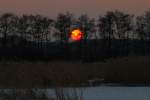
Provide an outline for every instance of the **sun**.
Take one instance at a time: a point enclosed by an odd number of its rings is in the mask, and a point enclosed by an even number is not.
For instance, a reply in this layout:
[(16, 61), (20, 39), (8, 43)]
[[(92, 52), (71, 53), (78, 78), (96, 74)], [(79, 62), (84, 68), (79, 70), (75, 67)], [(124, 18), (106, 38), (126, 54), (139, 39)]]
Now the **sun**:
[(76, 29), (72, 31), (71, 34), (71, 39), (75, 41), (80, 41), (81, 40), (83, 36), (83, 32), (79, 29)]

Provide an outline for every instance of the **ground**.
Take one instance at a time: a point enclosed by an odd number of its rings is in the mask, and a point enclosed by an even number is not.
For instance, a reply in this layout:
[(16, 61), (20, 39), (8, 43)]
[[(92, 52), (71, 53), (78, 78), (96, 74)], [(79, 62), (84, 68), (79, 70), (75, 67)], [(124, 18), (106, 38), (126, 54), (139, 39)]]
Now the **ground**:
[(38, 61), (36, 62), (22, 61), (16, 62), (18, 61), (1, 61), (0, 64), (0, 86), (6, 88), (16, 87), (21, 88), (25, 88), (36, 87), (40, 88), (53, 86), (58, 85), (78, 85), (82, 83), (86, 83), (89, 80), (98, 78), (100, 79), (104, 78), (107, 81), (112, 82), (133, 83), (150, 83), (150, 57), (145, 57), (142, 56), (138, 57), (132, 57), (120, 58), (110, 59), (104, 62), (85, 63), (77, 62), (56, 61), (42, 62)]

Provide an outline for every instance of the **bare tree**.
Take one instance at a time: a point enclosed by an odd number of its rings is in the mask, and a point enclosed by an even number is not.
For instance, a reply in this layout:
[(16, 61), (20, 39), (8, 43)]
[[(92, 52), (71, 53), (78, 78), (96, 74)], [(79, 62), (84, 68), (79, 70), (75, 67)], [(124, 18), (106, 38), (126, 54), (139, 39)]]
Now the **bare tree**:
[(142, 45), (141, 43), (143, 49), (143, 53), (146, 54), (149, 52), (148, 44), (150, 39), (150, 11), (146, 12), (145, 13), (143, 16), (138, 16), (136, 20), (137, 31), (138, 35), (141, 40), (141, 41)]
[(144, 23), (142, 25), (144, 26), (143, 30), (144, 28), (143, 33), (145, 35), (145, 39), (148, 39), (149, 41), (150, 37), (150, 12), (146, 12), (144, 16), (143, 15), (144, 20), (143, 18)]
[(141, 40), (144, 40), (145, 38), (146, 32), (145, 34), (144, 28), (145, 24), (144, 20), (144, 16), (138, 16), (136, 19), (136, 33), (138, 34), (138, 38)]
[(73, 17), (73, 15), (71, 13), (67, 12), (66, 14), (62, 14), (62, 13), (58, 15), (57, 19), (55, 23), (56, 30), (57, 28), (59, 31), (59, 35), (61, 43), (62, 42), (68, 42), (70, 29), (72, 23)]
[[(132, 31), (133, 26), (131, 25), (133, 25), (132, 21), (134, 20), (132, 19), (133, 17), (132, 15), (126, 14), (122, 12), (118, 11), (110, 11), (109, 13), (108, 11), (106, 15), (102, 17), (100, 15), (98, 25), (99, 29), (99, 33), (102, 39), (103, 38), (104, 40), (108, 40), (108, 42), (106, 42), (109, 48), (109, 49), (114, 48), (114, 42), (113, 44), (113, 46), (111, 42), (115, 41), (113, 40), (116, 39), (120, 39), (120, 43), (122, 40), (126, 40), (122, 43), (124, 44), (121, 45), (125, 47), (127, 45), (123, 45), (127, 43), (128, 46), (127, 40), (126, 39), (130, 38), (129, 37), (129, 35)], [(124, 47), (120, 47), (122, 48)]]
[[(79, 16), (79, 18), (78, 18), (80, 26), (79, 27), (84, 34), (82, 39), (81, 42), (81, 59), (86, 60), (91, 60), (91, 57), (92, 51), (90, 51), (86, 48), (88, 47), (87, 41), (91, 39), (93, 35), (93, 33), (96, 37), (95, 26), (96, 28), (95, 23), (95, 19), (91, 18), (89, 18), (87, 14), (82, 14), (84, 15)], [(93, 47), (95, 46), (90, 46)]]
[(27, 41), (24, 42), (24, 46), (25, 46), (25, 42), (30, 41), (34, 42), (35, 41), (33, 37), (31, 36), (34, 34), (32, 34), (34, 30), (35, 17), (32, 15), (24, 15), (20, 17), (19, 20), (18, 25), (17, 23), (18, 33), (20, 33), (20, 37), (25, 40)]
[(0, 33), (2, 34), (3, 40), (3, 45), (6, 46), (7, 41), (7, 37), (16, 33), (16, 29), (17, 17), (14, 15), (10, 13), (7, 13), (3, 14), (0, 18)]

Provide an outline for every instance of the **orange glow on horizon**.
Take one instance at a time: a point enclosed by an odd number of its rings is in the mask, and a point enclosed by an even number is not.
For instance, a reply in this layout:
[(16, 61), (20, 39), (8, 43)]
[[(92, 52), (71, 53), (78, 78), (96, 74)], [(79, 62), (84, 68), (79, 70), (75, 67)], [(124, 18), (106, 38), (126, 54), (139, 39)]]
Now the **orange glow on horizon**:
[(75, 41), (80, 41), (82, 39), (83, 35), (83, 34), (80, 29), (76, 29), (72, 31), (71, 34), (71, 39)]

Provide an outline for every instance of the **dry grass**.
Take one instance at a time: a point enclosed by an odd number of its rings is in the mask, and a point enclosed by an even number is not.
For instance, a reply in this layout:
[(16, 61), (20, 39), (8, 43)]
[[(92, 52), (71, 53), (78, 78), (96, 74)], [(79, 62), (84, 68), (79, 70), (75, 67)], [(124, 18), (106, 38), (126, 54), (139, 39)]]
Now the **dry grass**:
[(0, 64), (0, 84), (1, 88), (9, 88), (13, 87), (24, 88), (41, 88), (46, 88), (50, 86), (59, 85), (74, 85), (84, 83), (91, 79), (98, 78), (105, 78), (106, 80), (122, 82), (149, 82), (150, 84), (150, 57), (132, 57), (128, 58), (116, 59), (111, 59), (105, 63), (103, 62), (88, 63), (74, 62), (52, 61), (54, 62), (25, 62), (27, 61), (21, 62), (11, 62), (1, 61)]
[(81, 63), (73, 62), (75, 63), (67, 62), (47, 62), (49, 63), (43, 62), (8, 62), (2, 61), (4, 62), (0, 62), (0, 86), (5, 87), (13, 87), (24, 88), (29, 87), (33, 88), (40, 87), (48, 87), (52, 85), (62, 85), (77, 84), (85, 82), (89, 79), (95, 77), (103, 77), (103, 70), (102, 66), (100, 66), (94, 63)]

